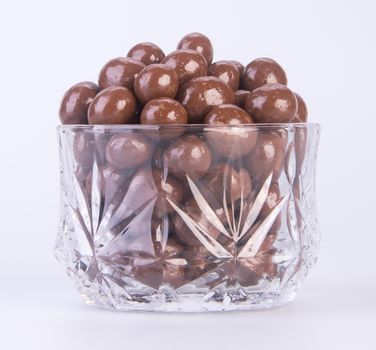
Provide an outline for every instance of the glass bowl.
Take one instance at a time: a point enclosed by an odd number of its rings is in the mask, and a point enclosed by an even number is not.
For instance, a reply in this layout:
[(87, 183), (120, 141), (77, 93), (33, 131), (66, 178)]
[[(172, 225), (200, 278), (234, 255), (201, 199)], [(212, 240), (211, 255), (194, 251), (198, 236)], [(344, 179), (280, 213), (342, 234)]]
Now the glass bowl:
[(320, 128), (317, 124), (259, 124), (235, 126), (185, 125), (174, 126), (108, 125), (85, 126), (65, 125), (58, 127), (61, 174), (61, 211), (59, 228), (54, 252), (86, 302), (98, 306), (120, 310), (176, 311), (192, 312), (260, 309), (280, 305), (293, 300), (301, 283), (317, 258), (320, 238), (316, 210), (315, 187), (315, 167)]

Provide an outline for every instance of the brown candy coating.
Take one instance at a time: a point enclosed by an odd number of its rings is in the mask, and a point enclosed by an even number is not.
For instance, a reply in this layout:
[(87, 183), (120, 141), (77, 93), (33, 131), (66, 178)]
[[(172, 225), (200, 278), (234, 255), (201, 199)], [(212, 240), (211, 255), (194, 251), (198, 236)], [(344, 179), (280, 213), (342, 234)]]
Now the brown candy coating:
[(131, 90), (125, 87), (111, 86), (101, 91), (94, 99), (90, 105), (88, 112), (88, 116), (89, 124), (124, 124), (131, 120), (136, 111), (136, 100)]
[(297, 112), (293, 120), (291, 121), (294, 123), (302, 123), (307, 122), (308, 111), (305, 102), (300, 95), (295, 92), (296, 93), (294, 93), (298, 103)]
[(136, 78), (134, 84), (134, 90), (137, 97), (139, 101), (143, 104), (153, 99), (160, 97), (167, 97), (174, 98), (178, 90), (178, 78), (174, 70), (170, 66), (163, 64), (152, 64), (147, 66), (142, 70), (140, 72)]
[(154, 209), (154, 216), (161, 217), (165, 214), (174, 212), (174, 210), (171, 206), (167, 200), (168, 199), (177, 204), (181, 201), (183, 194), (183, 187), (179, 180), (172, 175), (168, 174), (164, 174), (163, 169), (153, 168), (152, 173), (153, 180), (158, 192), (158, 194)]
[(141, 134), (132, 132), (134, 133), (125, 133), (112, 136), (107, 145), (106, 152), (106, 157), (109, 163), (116, 169), (129, 169), (136, 168), (140, 166), (150, 159), (153, 151), (153, 147), (150, 140), (145, 136)]
[(218, 129), (207, 131), (207, 139), (209, 144), (216, 152), (220, 156), (224, 156), (232, 158), (236, 158), (241, 157), (247, 154), (251, 151), (255, 144), (257, 136), (257, 129), (252, 129), (226, 128), (225, 125), (230, 125), (239, 126), (243, 124), (253, 124), (252, 118), (242, 109), (234, 105), (228, 104), (224, 104), (213, 108), (206, 116), (204, 122), (206, 124), (223, 126), (223, 131)]
[(293, 92), (285, 86), (280, 84), (266, 84), (252, 91), (251, 95), (246, 98), (244, 108), (253, 118), (256, 123), (288, 123), (292, 121), (296, 114), (298, 105), (297, 100)]
[(92, 167), (93, 163), (95, 148), (95, 144), (94, 139), (92, 134), (78, 131), (74, 136), (73, 143), (73, 151), (74, 157), (77, 162), (79, 166), (85, 169), (89, 169)]
[(227, 62), (230, 62), (236, 65), (238, 69), (240, 77), (242, 76), (245, 70), (245, 68), (243, 64), (238, 61), (234, 60), (230, 60)]
[(111, 60), (101, 69), (98, 82), (100, 89), (102, 90), (110, 86), (123, 86), (133, 90), (134, 80), (137, 75), (145, 66), (143, 63), (135, 59), (127, 57), (120, 57)]
[(257, 182), (261, 186), (272, 171), (273, 173), (273, 179), (277, 179), (281, 173), (284, 161), (286, 140), (284, 135), (280, 133), (271, 131), (259, 131), (258, 134), (257, 141), (251, 153), (245, 157), (245, 161), (253, 181)]
[(207, 144), (200, 138), (194, 135), (183, 135), (183, 136), (170, 145), (163, 153), (163, 158), (164, 166), (167, 166), (172, 173), (178, 178), (186, 180), (186, 174), (192, 179), (196, 179), (204, 175), (211, 165), (212, 158), (210, 150)]
[(168, 55), (163, 59), (162, 63), (167, 65), (173, 68), (177, 75), (179, 80), (179, 84), (182, 84), (191, 79), (195, 77), (203, 76), (207, 76), (207, 63), (205, 57), (197, 51), (188, 49), (181, 49), (173, 52)]
[(216, 196), (219, 202), (223, 202), (223, 194), (225, 191), (227, 200), (229, 205), (232, 201), (236, 201), (242, 197), (245, 199), (250, 195), (252, 189), (252, 185), (250, 176), (246, 169), (241, 168), (238, 172), (230, 165), (226, 163), (219, 163), (209, 171), (204, 180), (208, 187)]
[(97, 85), (91, 82), (82, 82), (73, 86), (68, 90), (65, 93), (61, 102), (59, 113), (60, 120), (62, 124), (88, 124), (88, 120), (87, 113), (89, 106), (92, 101), (98, 93), (99, 89)]
[(178, 44), (177, 49), (191, 49), (196, 51), (202, 54), (205, 58), (208, 64), (211, 64), (213, 59), (213, 47), (208, 37), (198, 32), (194, 32), (186, 35), (182, 38)]
[(144, 65), (148, 65), (158, 63), (160, 63), (166, 55), (163, 52), (160, 47), (150, 42), (143, 42), (138, 44), (137, 44), (128, 51), (127, 57), (128, 57), (141, 61)]
[[(279, 203), (282, 198), (280, 193), (280, 189), (278, 183), (274, 183), (270, 186), (269, 191), (266, 200), (260, 212), (260, 216), (263, 220), (264, 219), (268, 216), (274, 207)], [(281, 218), (281, 214), (279, 214), (276, 218), (271, 228), (270, 227), (270, 232), (278, 230), (281, 226), (282, 221)]]
[(240, 76), (238, 67), (230, 61), (219, 61), (212, 64), (208, 67), (208, 76), (214, 76), (220, 79), (226, 83), (234, 92), (239, 88)]
[[(142, 111), (140, 120), (141, 124), (154, 125), (165, 125), (182, 124), (186, 124), (188, 120), (188, 117), (186, 112), (179, 102), (170, 98), (162, 98), (164, 97), (150, 100), (144, 107)], [(172, 128), (170, 129), (161, 129), (157, 132), (151, 131), (147, 133), (148, 136), (152, 136), (154, 138), (165, 140), (174, 138), (182, 134), (185, 131), (181, 128)]]
[(287, 78), (285, 73), (283, 69), (275, 60), (268, 58), (257, 58), (248, 64), (246, 67), (242, 77), (242, 88), (251, 91), (266, 84), (277, 83), (284, 85), (287, 85)]
[(235, 105), (243, 109), (244, 107), (246, 98), (251, 94), (251, 92), (247, 90), (238, 90), (234, 92), (235, 101)]
[(189, 123), (201, 123), (206, 114), (215, 106), (223, 104), (230, 104), (234, 103), (234, 94), (230, 87), (220, 79), (215, 77), (198, 77), (190, 80), (181, 87), (176, 98), (183, 106), (186, 110), (188, 114)]

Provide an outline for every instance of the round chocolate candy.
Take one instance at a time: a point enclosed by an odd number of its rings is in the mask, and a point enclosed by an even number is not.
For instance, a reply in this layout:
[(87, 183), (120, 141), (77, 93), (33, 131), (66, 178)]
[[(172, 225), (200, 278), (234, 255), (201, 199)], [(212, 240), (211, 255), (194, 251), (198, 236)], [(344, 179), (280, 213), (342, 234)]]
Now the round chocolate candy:
[(111, 86), (101, 91), (94, 99), (90, 105), (88, 112), (88, 119), (90, 124), (124, 124), (131, 120), (136, 111), (136, 100), (131, 90), (125, 87)]
[(182, 84), (191, 79), (195, 77), (203, 76), (207, 76), (207, 63), (205, 57), (197, 51), (188, 49), (181, 49), (173, 52), (168, 55), (163, 59), (162, 63), (167, 65), (173, 68), (177, 75), (179, 80), (179, 84)]
[(273, 179), (277, 179), (281, 172), (283, 166), (285, 153), (286, 139), (286, 135), (278, 132), (269, 130), (265, 131), (258, 131), (257, 141), (252, 151), (245, 159), (246, 164), (251, 175), (253, 181), (261, 185), (265, 182), (266, 178), (273, 172)]
[(212, 64), (208, 67), (208, 76), (214, 76), (220, 79), (226, 83), (233, 91), (236, 91), (239, 87), (240, 76), (238, 67), (230, 61), (219, 61)]
[(238, 69), (240, 77), (243, 75), (245, 68), (243, 64), (238, 61), (234, 60), (228, 60), (228, 62), (230, 62), (236, 65)]
[(190, 80), (181, 87), (176, 98), (183, 106), (187, 110), (189, 123), (201, 123), (208, 112), (215, 106), (223, 104), (230, 104), (234, 103), (234, 94), (230, 87), (220, 79), (215, 77), (198, 77)]
[(73, 143), (73, 151), (74, 157), (80, 167), (87, 169), (91, 168), (93, 164), (95, 148), (95, 142), (92, 134), (81, 131), (77, 131), (74, 136)]
[(127, 57), (133, 58), (140, 61), (144, 64), (147, 65), (159, 63), (162, 61), (165, 56), (165, 55), (159, 46), (149, 42), (144, 42), (137, 44), (128, 51)]
[[(187, 114), (185, 110), (179, 102), (170, 98), (166, 98), (162, 97), (149, 101), (144, 107), (141, 114), (141, 124), (152, 125), (165, 125), (182, 124), (186, 124), (188, 120)], [(174, 138), (182, 134), (185, 131), (181, 128), (175, 128), (165, 129), (161, 128), (157, 133), (151, 130), (146, 134), (149, 136), (160, 139), (165, 140)]]
[[(186, 215), (187, 215), (202, 227), (212, 238), (216, 239), (220, 236), (220, 231), (213, 226), (198, 206), (196, 200), (192, 197), (183, 204), (182, 209)], [(172, 221), (174, 229), (174, 234), (180, 242), (186, 245), (191, 246), (198, 246), (202, 245), (202, 244), (180, 216), (177, 212), (174, 216)], [(222, 208), (215, 212), (220, 219), (221, 220), (225, 221), (225, 214)]]
[(168, 199), (177, 204), (181, 201), (183, 194), (183, 187), (178, 179), (177, 179), (172, 175), (168, 174), (164, 174), (163, 169), (153, 168), (152, 173), (153, 180), (158, 192), (158, 194), (154, 209), (154, 215), (160, 218), (165, 214), (174, 212), (173, 207), (169, 204)]
[(152, 64), (147, 66), (142, 70), (140, 72), (136, 78), (134, 83), (134, 87), (135, 93), (139, 101), (143, 104), (153, 99), (160, 97), (167, 97), (174, 98), (178, 90), (178, 78), (173, 68), (167, 65), (163, 64)]
[[(269, 191), (267, 197), (263, 206), (260, 212), (260, 218), (265, 219), (271, 212), (275, 206), (279, 203), (282, 198), (280, 193), (280, 189), (278, 183), (274, 183), (270, 186)], [(281, 214), (279, 214), (276, 218), (273, 224), (270, 229), (270, 232), (276, 231), (281, 227), (282, 221)]]
[(287, 85), (287, 78), (285, 73), (283, 69), (277, 62), (272, 59), (268, 58), (258, 58), (249, 63), (246, 67), (242, 77), (242, 87), (247, 90), (251, 91), (266, 84), (277, 83)]
[(71, 87), (64, 95), (60, 105), (59, 116), (62, 124), (88, 124), (88, 119), (87, 112), (90, 104), (99, 91), (99, 89), (97, 85), (91, 82), (81, 82)]
[(151, 142), (147, 137), (141, 134), (133, 132), (134, 133), (126, 133), (115, 135), (108, 142), (106, 150), (106, 156), (109, 163), (116, 169), (129, 169), (136, 168), (140, 166), (150, 159), (153, 149)]
[(168, 167), (169, 169), (177, 178), (184, 179), (188, 176), (192, 179), (196, 179), (204, 175), (210, 167), (212, 158), (210, 150), (207, 144), (200, 138), (194, 135), (183, 135), (183, 136), (170, 145), (163, 153), (163, 160), (164, 166)]
[(206, 124), (222, 126), (222, 128), (208, 129), (206, 136), (209, 144), (219, 156), (224, 156), (232, 158), (238, 158), (247, 154), (251, 151), (255, 144), (257, 136), (257, 130), (250, 128), (238, 128), (226, 127), (227, 125), (232, 126), (240, 126), (243, 124), (253, 124), (252, 118), (243, 109), (231, 104), (224, 104), (213, 108), (206, 116), (204, 122)]
[(253, 118), (256, 123), (290, 123), (294, 118), (297, 112), (298, 103), (294, 93), (284, 85), (278, 84), (266, 84), (252, 91), (251, 95), (246, 98), (244, 108)]
[(196, 51), (202, 54), (205, 58), (208, 64), (211, 64), (213, 57), (213, 48), (211, 43), (209, 39), (204, 35), (200, 33), (195, 32), (186, 35), (182, 38), (178, 44), (177, 49), (191, 49)]
[(234, 92), (235, 101), (235, 105), (236, 105), (241, 108), (244, 108), (246, 98), (251, 94), (251, 92), (247, 90), (238, 90)]
[(101, 90), (106, 88), (110, 86), (123, 86), (133, 90), (134, 80), (137, 75), (145, 66), (143, 63), (135, 59), (126, 57), (120, 57), (110, 60), (101, 70), (99, 76), (99, 86)]
[(223, 202), (224, 192), (226, 195), (226, 199), (229, 206), (232, 201), (233, 202), (241, 198), (245, 199), (251, 194), (252, 186), (251, 179), (247, 170), (241, 168), (238, 172), (230, 165), (226, 163), (219, 163), (214, 167), (209, 170), (208, 174), (204, 178), (205, 182), (210, 190), (215, 194), (219, 202)]
[(298, 103), (297, 112), (293, 120), (291, 121), (294, 123), (303, 123), (307, 122), (307, 118), (308, 112), (306, 105), (304, 101), (300, 95), (296, 93), (294, 93)]

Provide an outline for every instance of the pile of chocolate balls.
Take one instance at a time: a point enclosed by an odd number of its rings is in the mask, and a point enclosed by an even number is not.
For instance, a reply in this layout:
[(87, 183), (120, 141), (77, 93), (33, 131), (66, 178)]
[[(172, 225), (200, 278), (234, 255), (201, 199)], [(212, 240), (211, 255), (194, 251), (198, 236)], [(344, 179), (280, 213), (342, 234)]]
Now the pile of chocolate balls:
[(139, 43), (129, 50), (127, 57), (115, 58), (106, 63), (99, 73), (98, 84), (90, 82), (81, 82), (71, 87), (65, 94), (61, 103), (59, 115), (62, 124), (140, 124), (153, 125), (198, 124), (233, 125), (259, 123), (298, 123), (307, 121), (307, 108), (302, 98), (287, 87), (287, 77), (282, 67), (271, 58), (256, 58), (244, 67), (240, 62), (229, 60), (213, 62), (213, 48), (209, 39), (201, 33), (192, 33), (183, 37), (177, 45), (177, 49), (166, 56), (159, 46), (149, 42)]

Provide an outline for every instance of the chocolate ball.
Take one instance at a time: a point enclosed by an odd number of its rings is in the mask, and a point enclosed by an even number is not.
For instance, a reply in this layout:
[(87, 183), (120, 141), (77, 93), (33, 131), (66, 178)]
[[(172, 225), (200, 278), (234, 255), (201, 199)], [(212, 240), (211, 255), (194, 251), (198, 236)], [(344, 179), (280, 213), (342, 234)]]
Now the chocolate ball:
[(82, 82), (73, 86), (67, 91), (65, 93), (61, 102), (59, 113), (60, 120), (62, 124), (88, 124), (88, 119), (87, 112), (90, 104), (99, 91), (98, 85), (90, 82)]
[(154, 215), (160, 218), (165, 214), (174, 212), (174, 210), (171, 206), (167, 200), (168, 199), (175, 203), (175, 204), (179, 204), (182, 198), (183, 194), (183, 187), (178, 179), (171, 175), (164, 174), (163, 169), (153, 168), (152, 173), (153, 180), (158, 192), (157, 200), (155, 204), (154, 211)]
[(185, 179), (187, 174), (191, 179), (196, 179), (202, 176), (206, 173), (210, 166), (212, 158), (210, 150), (207, 144), (200, 138), (194, 135), (183, 135), (183, 136), (170, 145), (164, 152), (163, 157), (164, 166), (168, 167), (171, 172), (178, 178)]
[(134, 87), (135, 93), (139, 101), (144, 104), (149, 101), (156, 98), (161, 97), (167, 97), (174, 98), (178, 90), (178, 78), (175, 72), (171, 67), (164, 64), (152, 64), (145, 67), (138, 75), (135, 80)]
[(133, 132), (113, 135), (107, 145), (106, 152), (106, 156), (109, 163), (116, 169), (129, 169), (136, 168), (140, 166), (150, 159), (153, 149), (151, 142), (147, 137), (141, 134)]
[[(184, 212), (186, 214), (203, 228), (212, 238), (217, 239), (220, 235), (220, 231), (213, 226), (198, 206), (197, 203), (193, 197), (192, 197), (182, 205), (182, 209)], [(190, 246), (198, 246), (203, 245), (198, 239), (177, 212), (173, 218), (172, 222), (174, 230), (174, 236), (183, 244)], [(223, 220), (225, 216), (224, 210), (219, 210), (215, 213)]]
[(242, 77), (242, 88), (251, 91), (266, 84), (277, 83), (284, 85), (287, 85), (287, 78), (285, 73), (283, 69), (277, 62), (272, 59), (268, 58), (258, 58), (249, 63), (246, 67)]
[(226, 83), (233, 91), (236, 91), (239, 87), (240, 76), (238, 67), (230, 61), (219, 61), (212, 64), (208, 67), (208, 76), (214, 76), (220, 79)]
[(188, 49), (181, 49), (173, 52), (168, 55), (163, 59), (162, 63), (167, 65), (173, 68), (177, 75), (179, 80), (179, 84), (182, 84), (191, 79), (195, 77), (203, 76), (207, 76), (207, 63), (205, 57), (197, 51)]
[(265, 181), (271, 172), (273, 172), (273, 179), (277, 179), (280, 175), (283, 167), (285, 154), (286, 139), (286, 135), (281, 133), (268, 130), (264, 131), (258, 131), (257, 140), (255, 145), (251, 153), (245, 157), (245, 163), (251, 176), (253, 181), (258, 183), (261, 186)]
[(251, 95), (246, 98), (244, 108), (253, 118), (256, 123), (290, 123), (294, 118), (296, 114), (298, 105), (297, 100), (293, 92), (285, 86), (280, 84), (267, 84), (252, 91)]
[(191, 49), (196, 51), (202, 54), (205, 58), (208, 64), (211, 64), (213, 57), (213, 48), (209, 39), (203, 34), (196, 32), (185, 35), (178, 44), (177, 49)]
[(205, 182), (210, 190), (215, 194), (219, 202), (223, 202), (223, 194), (226, 193), (226, 198), (229, 205), (242, 197), (245, 199), (250, 195), (252, 189), (252, 185), (250, 176), (246, 169), (241, 168), (238, 172), (230, 165), (226, 163), (220, 163), (214, 167), (209, 170), (208, 174), (204, 178)]
[(251, 92), (247, 90), (238, 90), (234, 92), (235, 101), (235, 105), (243, 109), (244, 107), (246, 98), (251, 94)]
[(304, 101), (300, 95), (296, 93), (294, 93), (298, 103), (297, 112), (293, 120), (291, 121), (294, 123), (303, 123), (307, 122), (307, 118), (308, 112), (307, 107)]
[(73, 151), (74, 157), (80, 167), (87, 169), (91, 168), (93, 164), (95, 148), (95, 144), (94, 139), (92, 134), (79, 131), (75, 133), (73, 141)]
[[(265, 219), (270, 213), (275, 206), (279, 203), (282, 198), (280, 193), (280, 189), (278, 183), (274, 183), (270, 186), (269, 191), (266, 200), (260, 212), (260, 217), (261, 219)], [(280, 228), (282, 223), (282, 218), (280, 213), (276, 218), (272, 226), (271, 227), (269, 232), (276, 231)]]
[(101, 70), (99, 76), (99, 85), (100, 89), (104, 89), (110, 86), (122, 86), (133, 90), (134, 80), (137, 75), (145, 66), (143, 63), (135, 59), (126, 57), (120, 57), (110, 60)]
[(136, 100), (131, 90), (125, 87), (111, 86), (101, 91), (94, 99), (90, 105), (88, 112), (88, 119), (90, 124), (123, 124), (128, 122), (134, 115), (136, 111)]
[[(141, 124), (152, 125), (167, 125), (186, 124), (188, 120), (187, 113), (180, 103), (170, 98), (158, 98), (150, 101), (143, 108), (141, 115)], [(161, 128), (157, 131), (149, 130), (146, 135), (157, 139), (166, 140), (174, 138), (184, 133), (184, 129), (180, 128)]]
[(215, 77), (198, 77), (190, 80), (181, 87), (176, 98), (183, 106), (187, 110), (189, 123), (201, 123), (208, 112), (215, 106), (223, 104), (230, 104), (234, 103), (234, 94), (230, 87), (220, 79)]
[(242, 109), (234, 105), (228, 104), (216, 106), (206, 115), (204, 122), (205, 124), (222, 126), (220, 128), (208, 129), (206, 135), (208, 143), (215, 151), (220, 156), (224, 156), (232, 158), (238, 158), (247, 154), (251, 151), (255, 144), (257, 136), (257, 132), (256, 128), (238, 128), (226, 127), (227, 125), (232, 126), (240, 126), (243, 124), (253, 124), (252, 118)]
[(145, 65), (155, 64), (161, 62), (165, 56), (165, 55), (161, 49), (161, 48), (154, 44), (149, 42), (143, 42), (138, 44), (137, 44), (128, 51), (127, 57), (129, 57), (140, 61)]
[(234, 60), (228, 60), (228, 62), (230, 62), (236, 65), (238, 69), (240, 77), (243, 75), (245, 68), (243, 64), (238, 61)]

